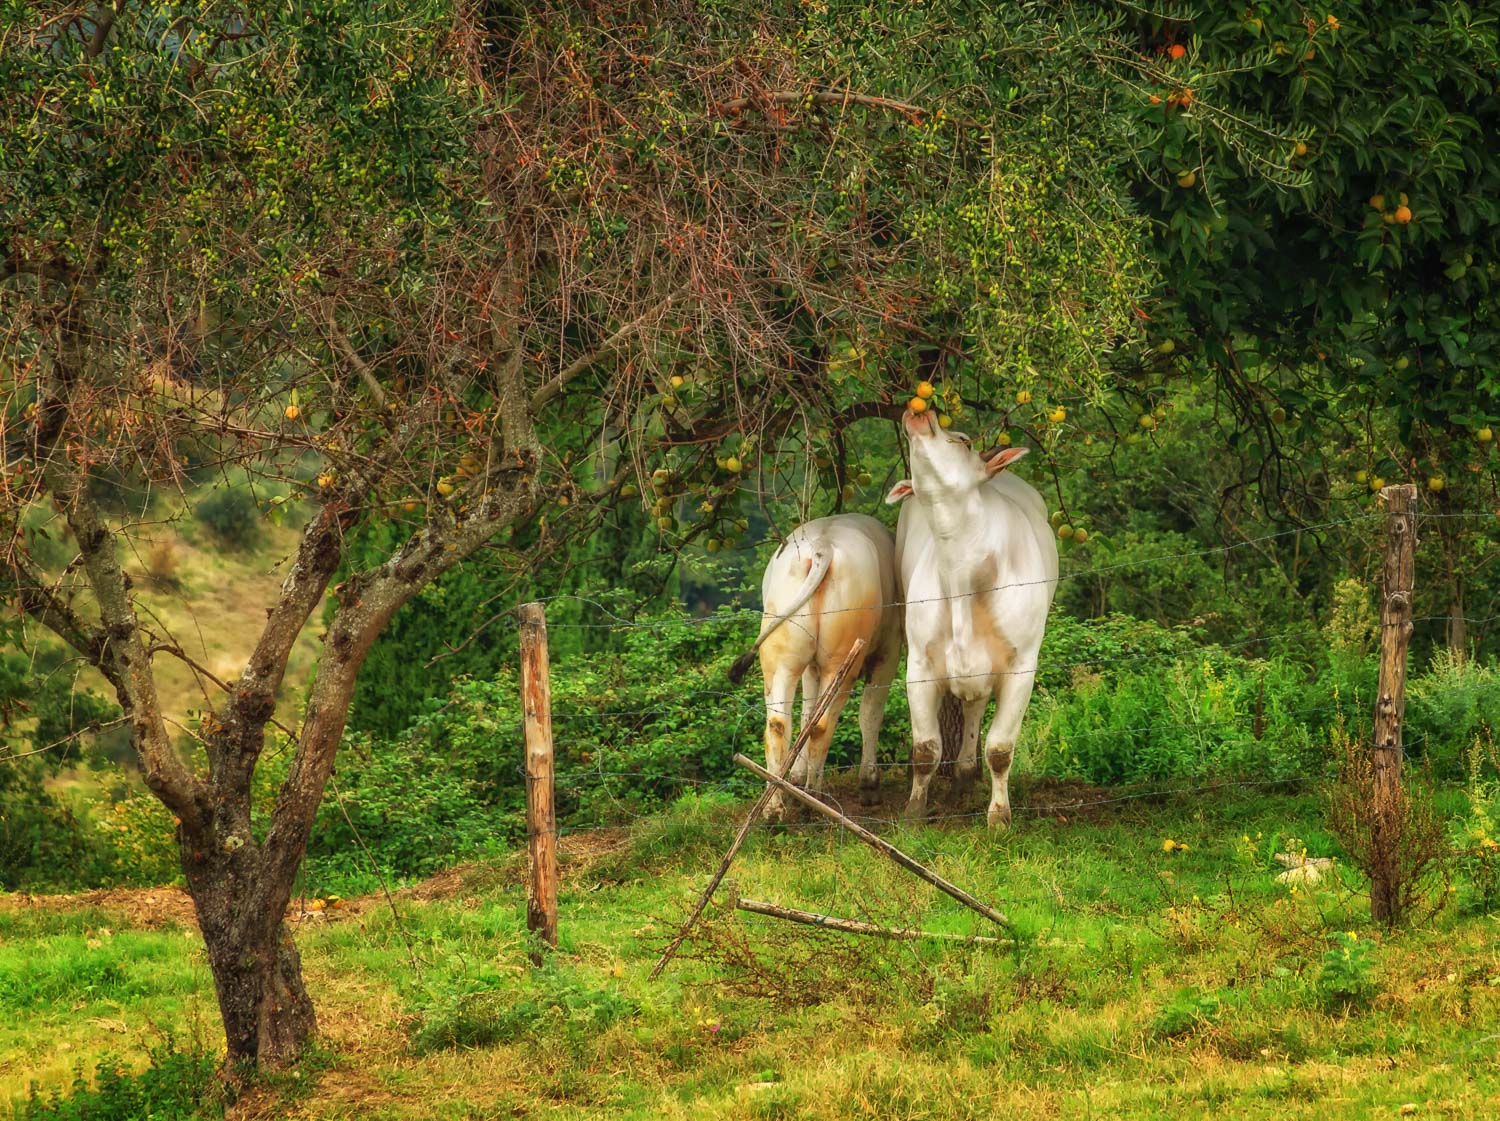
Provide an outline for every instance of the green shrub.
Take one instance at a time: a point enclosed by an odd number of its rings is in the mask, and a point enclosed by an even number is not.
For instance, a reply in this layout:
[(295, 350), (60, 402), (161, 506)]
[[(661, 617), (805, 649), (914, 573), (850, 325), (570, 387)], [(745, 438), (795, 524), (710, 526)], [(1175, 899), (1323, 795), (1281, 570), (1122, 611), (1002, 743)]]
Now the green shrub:
[(1449, 825), (1449, 842), (1454, 852), (1455, 869), (1467, 885), (1468, 897), (1463, 901), (1469, 910), (1488, 913), (1500, 908), (1500, 777), (1500, 754), (1491, 736), (1475, 736), (1467, 754), (1467, 779), (1464, 789), (1465, 808)]
[(481, 706), (470, 707), (459, 701), (439, 718), (423, 721), (408, 735), (379, 749), (365, 736), (355, 736), (342, 748), (337, 795), (331, 789), (322, 806), (307, 868), (308, 879), (320, 889), (354, 893), (365, 886), (371, 858), (383, 869), (405, 876), (425, 876), (454, 862), (492, 852), (515, 829), (496, 821), (522, 806), (498, 782), (508, 741)]
[(1191, 657), (1111, 670), (1106, 661), (1103, 673), (1077, 672), (1070, 690), (1041, 692), (1035, 700), (1022, 735), (1031, 746), (1030, 767), (1034, 772), (1055, 777), (1074, 777), (1101, 784), (1157, 779), (1245, 775), (1272, 779), (1316, 773), (1322, 763), (1311, 731), (1333, 715), (1318, 711), (1305, 670), (1286, 660), (1257, 661), (1239, 658), (1211, 648)]
[(90, 824), (100, 847), (97, 881), (115, 884), (153, 886), (175, 882), (181, 878), (181, 868), (175, 836), (175, 823), (172, 815), (160, 801), (148, 793), (137, 793), (96, 808)]
[(1040, 688), (1056, 691), (1068, 688), (1079, 674), (1118, 669), (1190, 653), (1202, 645), (1189, 628), (1169, 628), (1156, 623), (1119, 614), (1084, 620), (1077, 619), (1055, 608), (1049, 618), (1038, 665), (1037, 684)]
[(1152, 1034), (1160, 1038), (1175, 1039), (1191, 1034), (1201, 1027), (1216, 1022), (1221, 1012), (1221, 1002), (1215, 995), (1202, 993), (1189, 987), (1177, 993), (1171, 1002), (1165, 1005), (1155, 1014), (1150, 1025)]
[(41, 1095), (33, 1085), (29, 1098), (17, 1106), (13, 1115), (16, 1121), (201, 1121), (224, 1116), (224, 1107), (215, 1082), (216, 1061), (209, 1054), (178, 1051), (169, 1043), (151, 1052), (149, 1066), (138, 1073), (129, 1072), (119, 1060), (107, 1056), (99, 1061), (91, 1080), (79, 1066), (70, 1092)]
[(1430, 761), (1435, 775), (1445, 779), (1459, 779), (1465, 774), (1465, 752), (1477, 738), (1491, 738), (1500, 728), (1500, 666), (1466, 658), (1456, 658), (1445, 650), (1436, 654), (1426, 672), (1409, 681), (1403, 739), (1413, 750)]
[(1325, 952), (1313, 987), (1318, 1004), (1330, 1012), (1365, 1007), (1378, 990), (1374, 977), (1373, 954), (1375, 943), (1351, 931), (1332, 935), (1330, 948)]
[[(728, 615), (684, 626), (676, 609), (655, 616), (672, 624), (658, 628), (647, 625), (621, 631), (617, 651), (573, 658), (553, 665), (552, 694), (558, 819), (566, 826), (626, 821), (660, 808), (702, 784), (748, 790), (752, 785), (732, 763), (734, 751), (758, 749), (763, 718), (757, 690), (732, 688), (724, 677), (729, 663), (750, 642), (744, 618)], [(522, 755), (520, 688), (515, 665), (510, 663), (491, 680), (460, 680), (443, 702), (433, 700), (407, 730), (389, 740), (352, 736), (340, 761), (338, 780), (342, 803), (331, 797), (322, 807), (310, 851), (311, 869), (354, 846), (349, 820), (382, 867), (401, 876), (423, 875), (457, 859), (493, 851), (497, 844), (522, 837), (525, 794)]]
[(615, 1021), (637, 1015), (641, 1007), (633, 1000), (614, 991), (589, 987), (570, 973), (550, 965), (519, 986), (513, 976), (490, 970), (460, 981), (417, 1006), (417, 1021), (412, 1032), (412, 1047), (419, 1055), (438, 1050), (483, 1047), (536, 1035), (544, 1035), (550, 1044), (562, 1043), (575, 1051)]
[(256, 546), (262, 537), (262, 516), (254, 497), (248, 486), (226, 484), (213, 490), (194, 506), (194, 515), (213, 535), (220, 544), (229, 549), (247, 550)]
[(68, 673), (59, 650), (47, 648), (34, 654), (0, 653), (0, 889), (68, 889), (89, 881), (96, 875), (100, 854), (96, 838), (91, 835), (86, 818), (49, 789), (46, 781), (64, 767), (90, 761), (92, 736), (89, 730), (117, 717), (119, 708), (75, 683), (76, 670)]

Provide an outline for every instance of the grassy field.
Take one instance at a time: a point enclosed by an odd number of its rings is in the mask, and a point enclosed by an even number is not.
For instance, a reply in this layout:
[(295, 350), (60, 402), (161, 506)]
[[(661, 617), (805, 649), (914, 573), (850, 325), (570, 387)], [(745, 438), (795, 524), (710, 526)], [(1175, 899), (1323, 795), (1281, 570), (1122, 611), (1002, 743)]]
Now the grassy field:
[[(320, 1056), (230, 1108), (241, 1118), (1044, 1118), (1500, 1116), (1500, 920), (1476, 911), (1465, 887), (1446, 892), (1442, 911), (1393, 936), (1368, 927), (1366, 902), (1347, 869), (1317, 887), (1279, 885), (1273, 854), (1289, 847), (1329, 853), (1317, 794), (1250, 787), (1069, 805), (1109, 794), (1022, 784), (1016, 831), (998, 839), (970, 823), (888, 833), (892, 840), (1007, 912), (1024, 936), (1016, 948), (883, 942), (814, 932), (720, 907), (660, 983), (646, 977), (666, 936), (725, 846), (742, 807), (720, 801), (690, 801), (630, 829), (566, 838), (560, 950), (547, 970), (528, 967), (520, 858), (459, 870), (400, 893), (395, 913), (380, 900), (361, 900), (301, 921), (299, 938), (324, 1033)], [(36, 1083), (55, 1089), (108, 1053), (135, 1067), (168, 1036), (187, 1049), (217, 1045), (211, 984), (181, 895), (167, 888), (148, 898), (122, 891), (77, 901), (0, 901), (0, 1104)], [(981, 921), (843, 834), (812, 826), (755, 833), (733, 872), (740, 895), (929, 930), (982, 934)]]

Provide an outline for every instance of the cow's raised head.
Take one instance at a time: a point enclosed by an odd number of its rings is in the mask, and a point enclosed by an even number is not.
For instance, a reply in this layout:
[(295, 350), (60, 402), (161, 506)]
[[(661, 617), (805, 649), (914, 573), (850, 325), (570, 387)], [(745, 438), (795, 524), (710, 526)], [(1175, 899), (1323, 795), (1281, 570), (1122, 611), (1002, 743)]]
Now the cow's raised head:
[(903, 417), (903, 424), (909, 438), (912, 479), (899, 481), (887, 495), (887, 503), (895, 503), (914, 494), (921, 501), (951, 501), (968, 495), (1028, 452), (1026, 447), (1004, 448), (985, 458), (974, 450), (970, 438), (962, 433), (942, 429), (931, 410), (918, 414), (907, 409)]

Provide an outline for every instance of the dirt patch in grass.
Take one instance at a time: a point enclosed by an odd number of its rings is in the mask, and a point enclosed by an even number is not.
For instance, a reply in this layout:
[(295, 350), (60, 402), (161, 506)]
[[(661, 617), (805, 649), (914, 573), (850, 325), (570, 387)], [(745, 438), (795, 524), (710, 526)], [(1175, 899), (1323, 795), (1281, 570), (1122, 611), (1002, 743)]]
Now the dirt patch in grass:
[[(23, 912), (29, 909), (56, 912), (99, 908), (122, 926), (140, 929), (168, 927), (196, 928), (196, 916), (191, 898), (183, 888), (172, 885), (148, 888), (111, 888), (71, 894), (33, 895), (28, 893), (0, 894), (0, 912)], [(483, 893), (496, 882), (524, 874), (525, 856), (522, 852), (499, 866), (470, 862), (447, 869), (417, 883), (396, 889), (391, 895), (399, 901), (428, 902)], [(564, 880), (584, 874), (595, 864), (625, 847), (629, 841), (629, 831), (619, 827), (575, 832), (559, 838), (559, 860)], [(331, 904), (324, 900), (296, 896), (288, 907), (287, 918), (293, 922), (342, 920), (387, 905), (383, 891)]]
[(22, 893), (0, 896), (0, 911), (16, 913), (32, 910), (59, 912), (97, 908), (116, 918), (122, 925), (142, 929), (155, 929), (168, 926), (189, 927), (197, 925), (191, 899), (184, 889), (174, 886), (147, 888), (111, 888), (71, 894), (37, 895)]

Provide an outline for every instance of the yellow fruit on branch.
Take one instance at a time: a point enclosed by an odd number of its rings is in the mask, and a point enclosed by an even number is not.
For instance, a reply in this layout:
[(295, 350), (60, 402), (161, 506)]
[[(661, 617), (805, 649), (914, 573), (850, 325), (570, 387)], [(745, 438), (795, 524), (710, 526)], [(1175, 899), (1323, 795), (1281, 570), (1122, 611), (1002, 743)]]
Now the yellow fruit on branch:
[(1067, 415), (1065, 407), (1061, 406), (1056, 406), (1048, 415), (1048, 420), (1053, 423), (1060, 423), (1065, 420)]
[(285, 413), (286, 419), (291, 420), (296, 420), (300, 414), (300, 410), (298, 406), (294, 404), (286, 406)]
[(1185, 189), (1190, 189), (1195, 186), (1197, 177), (1195, 171), (1187, 171), (1178, 175), (1176, 181), (1179, 187)]
[(1030, 391), (1024, 389), (1016, 392), (1015, 399), (1018, 404), (1024, 405), (1030, 403), (1032, 399), (1032, 395)]
[(908, 403), (908, 407), (911, 412), (915, 414), (920, 414), (924, 412), (928, 409), (928, 405), (927, 401), (920, 397), (912, 397)]
[(931, 398), (934, 393), (934, 386), (929, 382), (924, 380), (918, 383), (916, 390), (916, 396), (924, 400)]

